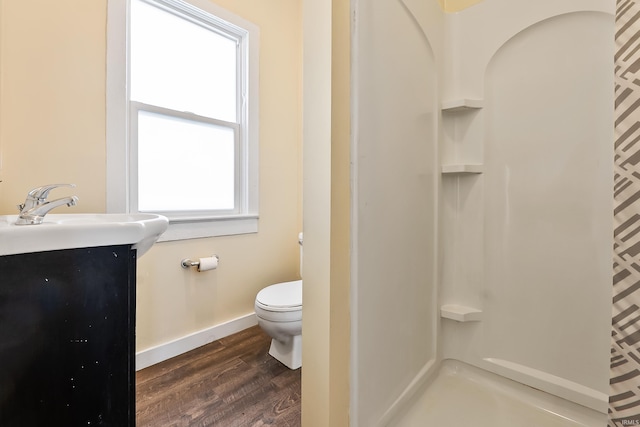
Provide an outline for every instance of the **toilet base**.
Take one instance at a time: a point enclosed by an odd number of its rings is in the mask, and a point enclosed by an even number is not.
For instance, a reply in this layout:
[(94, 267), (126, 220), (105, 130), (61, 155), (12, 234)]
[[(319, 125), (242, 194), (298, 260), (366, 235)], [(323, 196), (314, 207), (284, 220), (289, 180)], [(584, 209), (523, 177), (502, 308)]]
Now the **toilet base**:
[(298, 335), (292, 337), (288, 342), (284, 343), (272, 338), (269, 354), (289, 368), (293, 370), (300, 368), (302, 364), (302, 335)]

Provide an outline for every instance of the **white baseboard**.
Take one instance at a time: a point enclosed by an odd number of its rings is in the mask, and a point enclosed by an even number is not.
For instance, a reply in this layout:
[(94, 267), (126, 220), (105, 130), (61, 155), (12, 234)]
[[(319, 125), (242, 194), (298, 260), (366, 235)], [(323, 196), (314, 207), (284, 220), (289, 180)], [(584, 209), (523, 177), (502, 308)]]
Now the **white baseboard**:
[(144, 350), (136, 353), (136, 370), (140, 370), (150, 366), (187, 352), (204, 345), (233, 334), (258, 324), (257, 319), (254, 312), (218, 325), (199, 331), (169, 342)]

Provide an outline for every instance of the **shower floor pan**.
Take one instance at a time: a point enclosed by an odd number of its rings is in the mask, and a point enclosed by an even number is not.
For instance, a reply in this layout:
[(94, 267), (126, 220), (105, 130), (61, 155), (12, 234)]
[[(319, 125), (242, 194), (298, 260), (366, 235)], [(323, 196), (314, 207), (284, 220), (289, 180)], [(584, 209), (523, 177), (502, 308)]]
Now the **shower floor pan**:
[(443, 362), (441, 369), (433, 381), (419, 392), (410, 405), (397, 419), (389, 424), (390, 427), (422, 427), (426, 426), (453, 427), (466, 426), (485, 427), (604, 427), (607, 422), (607, 415), (573, 403), (477, 368), (455, 361), (448, 360)]

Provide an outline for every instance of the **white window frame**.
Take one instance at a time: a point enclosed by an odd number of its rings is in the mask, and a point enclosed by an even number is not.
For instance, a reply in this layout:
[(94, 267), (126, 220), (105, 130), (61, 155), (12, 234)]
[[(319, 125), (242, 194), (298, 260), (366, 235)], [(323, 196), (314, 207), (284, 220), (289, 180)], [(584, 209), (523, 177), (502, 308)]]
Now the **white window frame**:
[[(158, 240), (163, 241), (253, 233), (258, 232), (258, 130), (259, 30), (257, 26), (206, 0), (151, 0), (169, 10), (174, 10), (196, 22), (204, 22), (232, 33), (239, 41), (239, 57), (245, 72), (241, 77), (243, 97), (239, 110), (241, 126), (239, 130), (240, 140), (237, 160), (241, 173), (237, 178), (236, 211), (224, 214), (214, 214), (191, 212), (180, 212), (162, 213), (168, 216), (170, 221), (169, 229)], [(107, 66), (106, 95), (107, 189), (106, 208), (109, 213), (134, 213), (136, 192), (131, 190), (137, 183), (137, 162), (135, 142), (130, 136), (130, 128), (136, 124), (132, 114), (137, 114), (138, 109), (154, 112), (155, 107), (129, 101), (129, 20), (130, 0), (108, 0), (107, 45)], [(191, 118), (198, 117), (190, 113), (183, 113)]]

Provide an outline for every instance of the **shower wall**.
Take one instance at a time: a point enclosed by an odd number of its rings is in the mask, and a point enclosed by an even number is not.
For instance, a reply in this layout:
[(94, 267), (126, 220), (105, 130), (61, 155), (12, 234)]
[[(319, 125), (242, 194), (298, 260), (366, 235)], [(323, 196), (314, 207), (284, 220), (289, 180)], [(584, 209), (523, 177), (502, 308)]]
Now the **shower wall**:
[(608, 396), (610, 325), (612, 159), (611, 155), (613, 88), (613, 3), (607, 0), (485, 0), (457, 13), (444, 13), (435, 0), (356, 1), (353, 52), (353, 130), (352, 355), (351, 414), (353, 426), (385, 426), (446, 358), (457, 359), (599, 411), (605, 416)]
[[(431, 42), (401, 1), (368, 0), (360, 2), (356, 10), (353, 65), (354, 99), (353, 193), (352, 290), (352, 330), (351, 425), (368, 427), (382, 425), (399, 396), (423, 373), (429, 370), (436, 358), (436, 272), (437, 148), (437, 127), (438, 105), (436, 60)], [(443, 14), (436, 1), (421, 2), (436, 31)]]
[(613, 3), (608, 1), (541, 1), (487, 0), (450, 18), (455, 50), (450, 61), (454, 79), (450, 84), (452, 100), (466, 107), (442, 111), (445, 136), (443, 143), (442, 229), (443, 265), (440, 293), (442, 320), (443, 358), (457, 359), (605, 413), (607, 408), (610, 313), (611, 190), (612, 172), (612, 111)]

